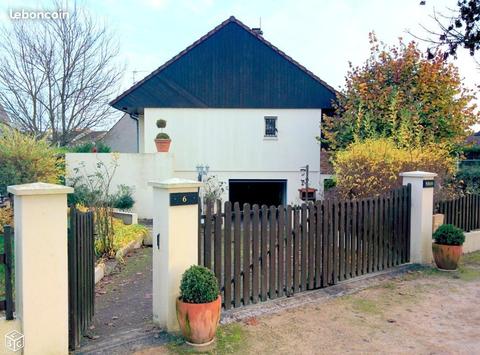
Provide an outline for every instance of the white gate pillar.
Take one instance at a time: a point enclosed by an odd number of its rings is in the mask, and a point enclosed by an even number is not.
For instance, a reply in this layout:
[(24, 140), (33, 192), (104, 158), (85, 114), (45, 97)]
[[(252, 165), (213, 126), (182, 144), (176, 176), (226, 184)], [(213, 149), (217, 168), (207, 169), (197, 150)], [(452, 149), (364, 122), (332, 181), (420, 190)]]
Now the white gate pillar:
[(21, 330), (24, 336), (24, 354), (68, 354), (68, 262), (67, 239), (67, 194), (73, 192), (73, 188), (60, 185), (41, 183), (9, 186), (7, 191), (14, 195), (15, 295), (16, 318), (20, 320)]
[(154, 213), (152, 237), (153, 247), (153, 319), (156, 324), (170, 331), (174, 331), (179, 329), (176, 317), (176, 300), (179, 295), (179, 287), (182, 274), (189, 266), (198, 264), (198, 190), (202, 183), (191, 180), (173, 178), (167, 180), (148, 183), (153, 187)]
[(429, 172), (417, 171), (404, 172), (399, 175), (403, 177), (403, 185), (411, 184), (411, 201), (410, 252), (410, 263), (417, 263), (428, 264), (432, 262), (432, 226), (433, 204), (434, 179), (438, 174)]

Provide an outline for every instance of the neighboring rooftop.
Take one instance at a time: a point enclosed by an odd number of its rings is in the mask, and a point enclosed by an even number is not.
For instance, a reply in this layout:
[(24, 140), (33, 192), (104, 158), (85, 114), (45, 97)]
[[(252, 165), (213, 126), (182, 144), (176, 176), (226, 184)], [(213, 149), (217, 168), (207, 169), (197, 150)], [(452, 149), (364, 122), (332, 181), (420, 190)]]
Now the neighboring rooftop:
[(145, 107), (212, 108), (315, 108), (330, 109), (336, 94), (335, 90), (314, 74), (266, 40), (258, 29), (254, 31), (232, 16), (119, 96), (110, 103), (113, 107), (131, 114), (142, 114)]
[(467, 136), (466, 142), (469, 143), (473, 144), (480, 145), (480, 130), (472, 135), (468, 137)]

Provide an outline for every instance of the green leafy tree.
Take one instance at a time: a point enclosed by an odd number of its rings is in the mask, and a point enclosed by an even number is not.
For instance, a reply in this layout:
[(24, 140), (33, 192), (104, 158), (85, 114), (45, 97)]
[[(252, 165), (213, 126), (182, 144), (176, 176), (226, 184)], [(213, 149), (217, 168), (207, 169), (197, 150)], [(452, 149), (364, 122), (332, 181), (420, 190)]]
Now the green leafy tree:
[(2, 127), (2, 132), (0, 136), (0, 195), (5, 195), (7, 192), (7, 186), (12, 185), (37, 182), (54, 183), (60, 183), (64, 173), (64, 164), (63, 159), (58, 153), (56, 149), (51, 147), (49, 143), (44, 139), (37, 140), (32, 136), (20, 133), (19, 131), (6, 127)]
[(352, 67), (347, 74), (345, 88), (338, 94), (335, 117), (324, 117), (323, 133), (326, 143), (333, 149), (344, 148), (354, 141), (359, 141), (369, 138), (391, 138), (397, 146), (410, 148), (434, 143), (445, 144), (452, 150), (469, 134), (469, 126), (479, 122), (479, 117), (475, 110), (476, 106), (472, 102), (474, 94), (463, 86), (457, 69), (453, 64), (449, 64), (439, 51), (430, 60), (417, 46), (415, 42), (405, 43), (400, 40), (398, 45), (388, 47), (376, 39), (375, 34), (370, 34), (371, 55), (362, 66)]

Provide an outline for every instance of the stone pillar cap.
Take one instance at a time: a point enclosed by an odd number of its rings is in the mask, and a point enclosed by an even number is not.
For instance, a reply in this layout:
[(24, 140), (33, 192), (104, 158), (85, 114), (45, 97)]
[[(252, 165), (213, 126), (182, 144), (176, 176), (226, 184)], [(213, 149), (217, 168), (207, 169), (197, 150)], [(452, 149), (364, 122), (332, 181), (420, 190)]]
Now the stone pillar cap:
[(12, 194), (17, 196), (36, 195), (48, 195), (65, 194), (74, 193), (74, 188), (62, 185), (39, 182), (34, 183), (25, 184), (17, 185), (12, 185), (7, 187), (7, 191)]
[(158, 181), (149, 181), (148, 184), (153, 187), (161, 188), (166, 189), (193, 188), (198, 188), (204, 185), (202, 184), (204, 183), (193, 180), (178, 178), (169, 178), (169, 179)]
[(437, 174), (436, 173), (420, 171), (411, 171), (409, 172), (404, 172), (400, 173), (400, 176), (404, 177), (419, 178), (433, 178), (437, 176)]

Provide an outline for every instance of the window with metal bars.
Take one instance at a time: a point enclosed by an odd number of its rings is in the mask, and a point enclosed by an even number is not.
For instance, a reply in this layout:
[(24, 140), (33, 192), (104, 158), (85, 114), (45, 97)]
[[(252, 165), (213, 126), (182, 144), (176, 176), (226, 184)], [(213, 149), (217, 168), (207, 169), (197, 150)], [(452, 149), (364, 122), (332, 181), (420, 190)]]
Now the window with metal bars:
[(277, 121), (277, 117), (273, 117), (269, 116), (270, 117), (265, 117), (265, 137), (277, 137), (277, 133), (278, 131), (276, 125)]

